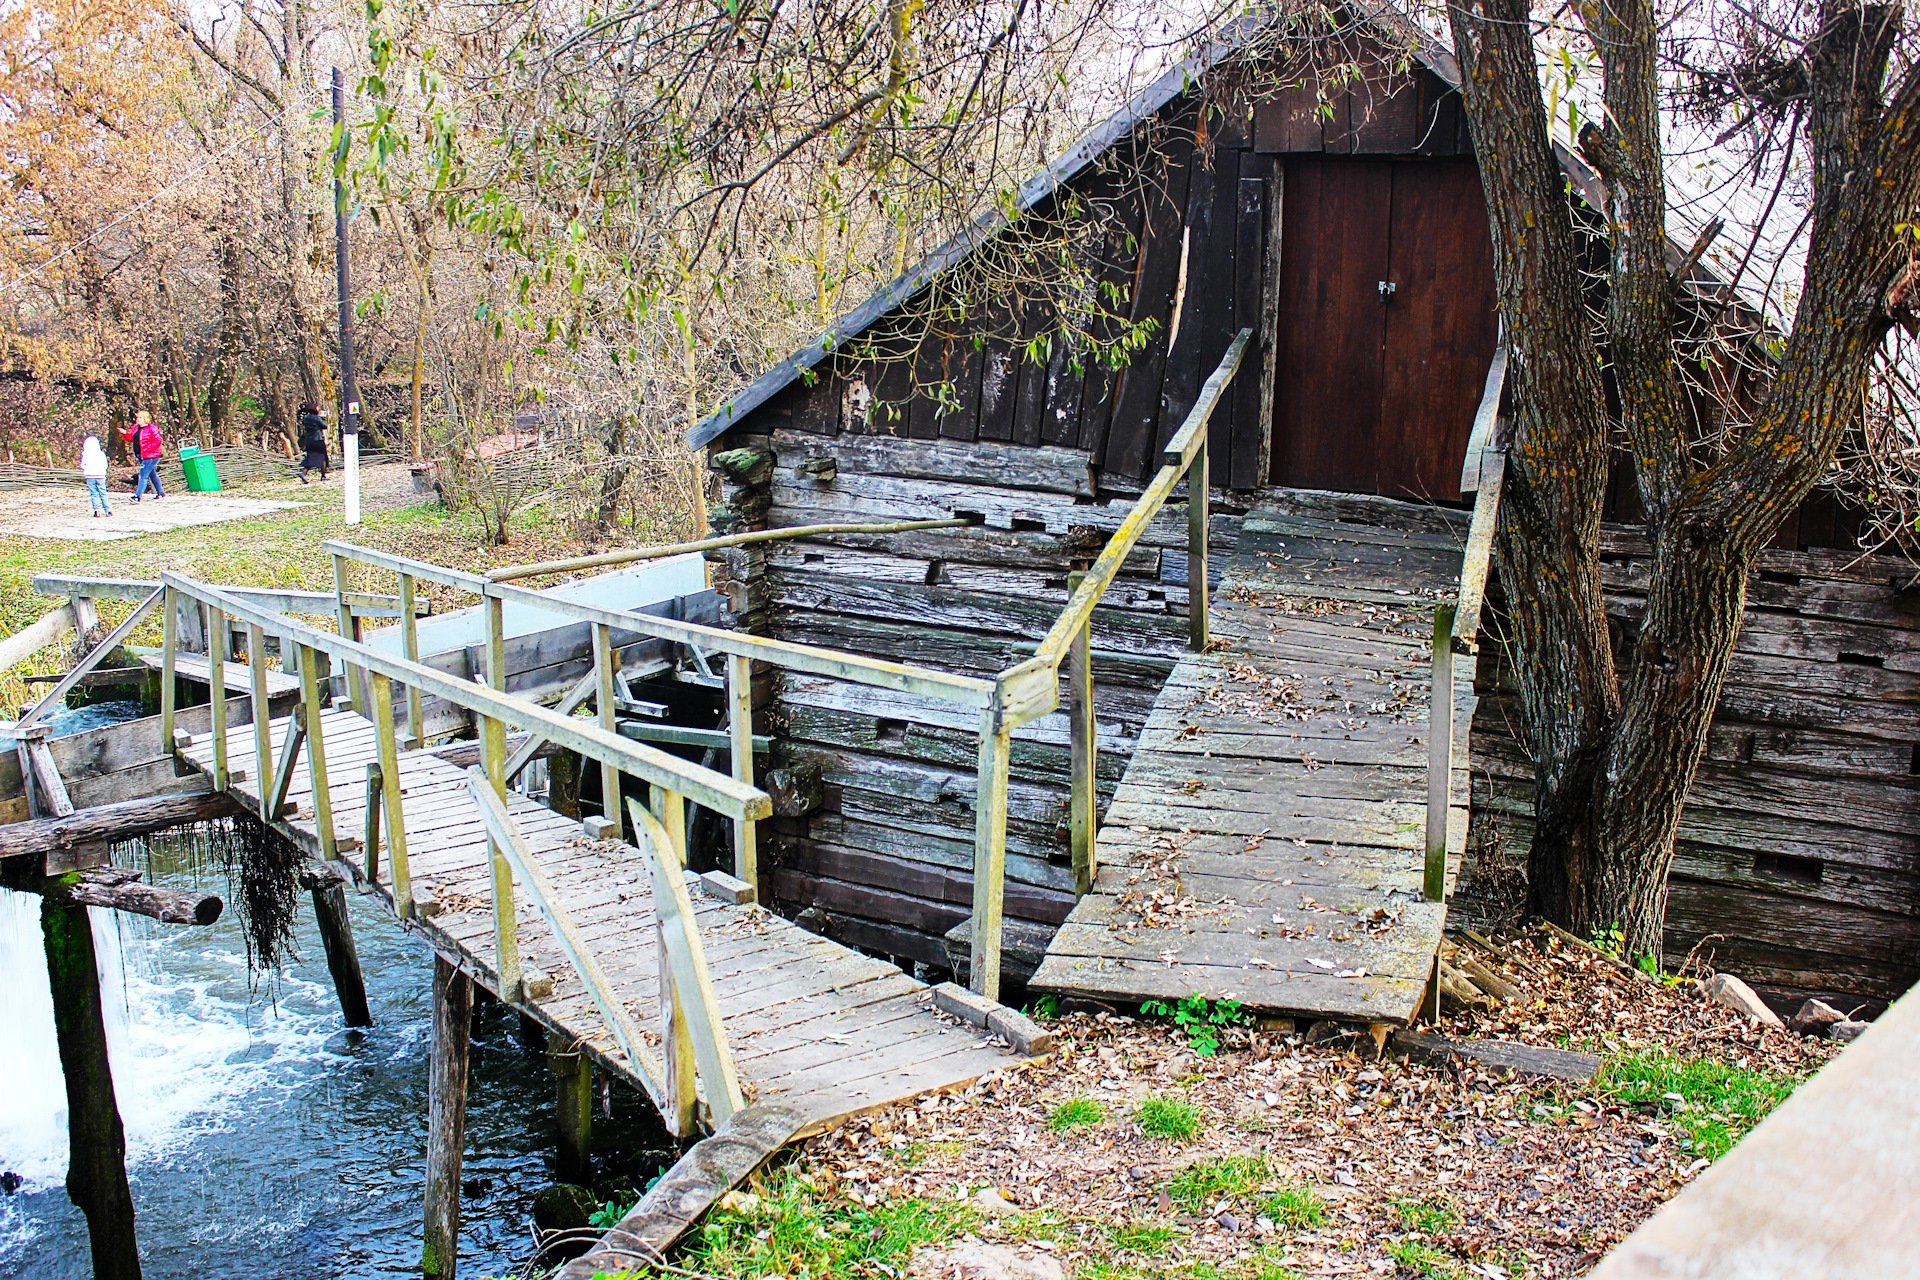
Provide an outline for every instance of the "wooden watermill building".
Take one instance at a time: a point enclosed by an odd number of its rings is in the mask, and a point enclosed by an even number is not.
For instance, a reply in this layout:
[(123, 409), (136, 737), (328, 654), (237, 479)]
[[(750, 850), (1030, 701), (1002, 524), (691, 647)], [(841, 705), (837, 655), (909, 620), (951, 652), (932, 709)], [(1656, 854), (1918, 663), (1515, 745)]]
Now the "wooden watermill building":
[[(1126, 514), (1238, 331), (1251, 331), (1244, 361), (1208, 426), (1215, 586), (1237, 552), (1276, 566), (1302, 554), (1282, 594), (1350, 583), (1345, 605), (1386, 609), (1455, 592), (1469, 446), (1498, 342), (1486, 215), (1449, 53), (1388, 15), (1348, 47), (1358, 76), (1323, 75), (1269, 30), (1176, 69), (1020, 189), (1018, 222), (988, 216), (736, 395), (688, 435), (721, 475), (716, 528), (744, 530), (879, 520), (969, 519), (971, 527), (886, 535), (824, 534), (726, 551), (720, 580), (735, 625), (760, 634), (974, 673), (999, 672), (1031, 654), (1068, 597), (1069, 574), (1089, 561)], [(1676, 960), (1698, 944), (1766, 990), (1891, 998), (1920, 975), (1920, 694), (1911, 567), (1855, 550), (1859, 514), (1825, 494), (1788, 521), (1752, 588), (1746, 628), (1674, 864), (1669, 946)], [(766, 678), (762, 704), (784, 790), (782, 812), (760, 832), (768, 900), (840, 941), (923, 965), (964, 967), (976, 825), (973, 712), (786, 672)], [(1162, 518), (1133, 552), (1091, 624), (1100, 778), (1108, 840), (1143, 831), (1123, 780), (1156, 716), (1179, 722), (1189, 565), (1179, 521)], [(1007, 818), (1007, 972), (1024, 977), (1076, 905), (1069, 845), (1069, 747), (1055, 717), (1014, 735)], [(1532, 770), (1496, 642), (1482, 644), (1470, 740), (1472, 823), (1453, 918), (1484, 922), (1521, 902)], [(1079, 363), (1045, 291), (970, 295), (967, 268), (1009, 241), (1063, 236), (1146, 341), (1121, 370)], [(1607, 536), (1610, 609), (1630, 632), (1645, 564), (1629, 470), (1618, 466)], [(1577, 211), (1590, 175), (1566, 156)], [(1036, 363), (1032, 342), (1058, 337)]]

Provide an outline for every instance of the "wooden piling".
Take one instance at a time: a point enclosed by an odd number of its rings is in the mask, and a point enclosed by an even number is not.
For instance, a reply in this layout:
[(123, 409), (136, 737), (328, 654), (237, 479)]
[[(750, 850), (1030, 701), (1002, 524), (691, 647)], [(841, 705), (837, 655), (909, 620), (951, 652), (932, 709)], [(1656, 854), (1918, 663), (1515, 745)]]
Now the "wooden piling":
[(369, 1027), (373, 1025), (362, 972), (348, 912), (343, 875), (332, 867), (315, 867), (301, 874), (301, 883), (310, 890), (317, 923), (330, 973), (347, 1027)]
[(70, 1160), (67, 1181), (68, 1196), (87, 1218), (95, 1280), (137, 1280), (142, 1275), (134, 1228), (134, 1208), (125, 1168), (125, 1135), (115, 1095), (108, 1052), (93, 935), (87, 909), (42, 899), (42, 922), (58, 1044), (67, 1093)]
[(548, 1036), (548, 1058), (557, 1079), (557, 1130), (556, 1180), (585, 1186), (591, 1177), (591, 1141), (593, 1065), (573, 1037), (553, 1031)]
[(457, 1270), (459, 1220), (473, 983), (468, 975), (437, 954), (434, 961), (431, 1056), (429, 1078), (427, 1156), (422, 1274), (428, 1280), (453, 1280)]

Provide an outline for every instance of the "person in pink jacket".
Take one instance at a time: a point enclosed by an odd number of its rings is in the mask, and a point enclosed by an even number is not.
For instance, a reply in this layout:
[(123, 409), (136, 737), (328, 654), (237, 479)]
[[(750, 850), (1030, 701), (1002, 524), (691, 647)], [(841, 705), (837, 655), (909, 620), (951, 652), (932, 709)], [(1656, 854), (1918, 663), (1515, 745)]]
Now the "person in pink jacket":
[(157, 469), (160, 460), (164, 454), (164, 443), (160, 430), (150, 419), (146, 410), (138, 410), (135, 416), (135, 421), (122, 436), (133, 447), (140, 464), (137, 484), (132, 501), (138, 503), (150, 483), (156, 500), (166, 497)]

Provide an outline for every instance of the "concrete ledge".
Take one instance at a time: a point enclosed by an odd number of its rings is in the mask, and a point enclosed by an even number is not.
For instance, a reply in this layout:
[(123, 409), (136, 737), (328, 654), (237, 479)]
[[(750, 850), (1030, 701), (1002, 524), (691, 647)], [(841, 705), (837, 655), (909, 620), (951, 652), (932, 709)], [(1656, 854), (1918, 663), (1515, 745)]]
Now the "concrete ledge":
[(709, 896), (721, 901), (737, 904), (753, 903), (758, 899), (755, 889), (744, 881), (730, 874), (716, 870), (703, 873), (699, 880), (701, 890)]

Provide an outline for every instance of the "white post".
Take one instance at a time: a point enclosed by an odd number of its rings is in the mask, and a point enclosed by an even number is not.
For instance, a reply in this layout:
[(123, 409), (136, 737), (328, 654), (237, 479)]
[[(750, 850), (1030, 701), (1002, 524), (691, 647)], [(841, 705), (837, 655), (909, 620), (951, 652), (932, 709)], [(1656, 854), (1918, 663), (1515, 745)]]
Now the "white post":
[(358, 432), (347, 432), (341, 435), (345, 462), (345, 524), (356, 525), (361, 521), (360, 504), (359, 458)]

